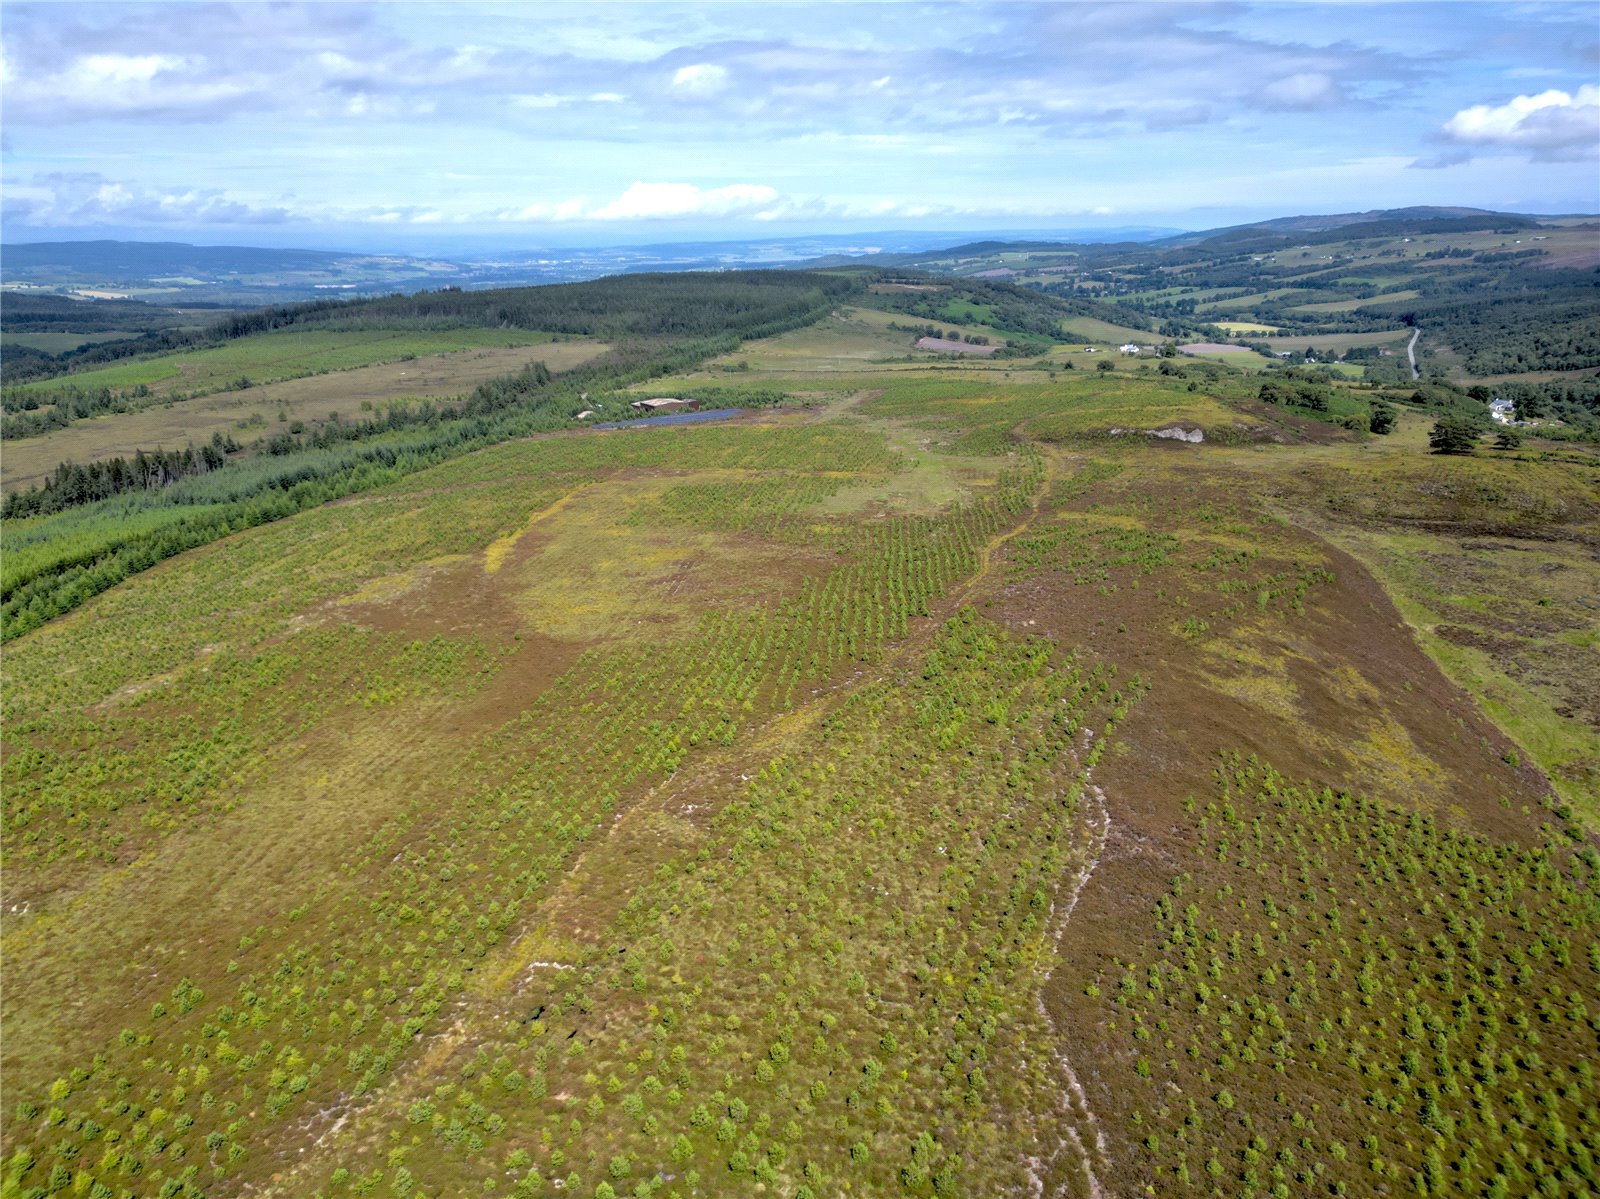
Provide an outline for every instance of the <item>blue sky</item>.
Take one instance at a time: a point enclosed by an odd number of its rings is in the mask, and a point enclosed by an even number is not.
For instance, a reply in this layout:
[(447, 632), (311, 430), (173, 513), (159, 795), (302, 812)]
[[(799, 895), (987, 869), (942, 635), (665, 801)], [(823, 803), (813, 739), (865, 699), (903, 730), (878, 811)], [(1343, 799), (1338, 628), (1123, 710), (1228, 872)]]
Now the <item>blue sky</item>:
[(8, 241), (106, 235), (255, 244), (344, 244), (412, 252), (464, 241), (523, 246), (900, 229), (990, 230), (1161, 225), (1198, 229), (1276, 215), (1432, 204), (1543, 212), (1600, 211), (1600, 7), (1586, 3), (1260, 3), (356, 4), (3, 4), (3, 234)]

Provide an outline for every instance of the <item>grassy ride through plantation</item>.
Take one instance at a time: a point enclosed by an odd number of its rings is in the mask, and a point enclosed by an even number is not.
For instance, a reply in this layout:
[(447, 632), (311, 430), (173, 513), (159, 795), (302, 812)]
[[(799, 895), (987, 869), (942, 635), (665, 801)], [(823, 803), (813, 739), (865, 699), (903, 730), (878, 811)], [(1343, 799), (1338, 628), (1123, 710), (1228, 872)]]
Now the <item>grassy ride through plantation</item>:
[(356, 366), (269, 383), (253, 377), (250, 385), (177, 400), (169, 396), (123, 405), (128, 410), (78, 421), (35, 436), (8, 435), (0, 485), (7, 492), (39, 484), (63, 461), (85, 464), (126, 453), (130, 446), (149, 450), (204, 443), (217, 433), (247, 445), (287, 431), (290, 424), (319, 428), (336, 413), (339, 421), (360, 422), (369, 414), (426, 400), (448, 403), (487, 383), (541, 362), (557, 374), (590, 361), (609, 350), (606, 344), (572, 339), (559, 343), (513, 337), (504, 345), (404, 357), (374, 365)]
[[(887, 322), (813, 303), (821, 323), (691, 340), (504, 389), (505, 405), (237, 464), (159, 492), (7, 524), (8, 595), (207, 505), (230, 527), (14, 635), (4, 659), (5, 1195), (420, 1196), (1024, 1195), (1580, 1194), (1595, 1188), (1598, 856), (1586, 795), (1585, 560), (1596, 522), (1591, 463), (1579, 454), (1452, 462), (1432, 457), (1411, 411), (1390, 442), (1334, 422), (1367, 411), (1375, 392), (1335, 388), (1325, 411), (1262, 400), (1260, 376), (1195, 362), (1052, 371), (1055, 355), (977, 363), (885, 360)], [(651, 394), (796, 399), (703, 425), (575, 431), (579, 402), (620, 403)], [(231, 524), (279, 468), (316, 465), (309, 479), (345, 479), (334, 498), (249, 528)], [(1513, 642), (1528, 667), (1474, 674), (1443, 650), (1465, 639), (1437, 625)], [(408, 458), (369, 474), (333, 474), (416, 437)], [(1504, 576), (1537, 553), (1551, 582), (1524, 593)]]
[(546, 344), (551, 335), (534, 331), (465, 328), (430, 331), (395, 329), (336, 331), (290, 328), (242, 339), (214, 348), (157, 357), (25, 383), (8, 390), (8, 400), (30, 398), (48, 404), (53, 395), (68, 391), (89, 392), (100, 388), (123, 389), (145, 384), (154, 403), (169, 395), (196, 396), (220, 389), (237, 389), (241, 379), (253, 384), (352, 369), (373, 364), (471, 349)]

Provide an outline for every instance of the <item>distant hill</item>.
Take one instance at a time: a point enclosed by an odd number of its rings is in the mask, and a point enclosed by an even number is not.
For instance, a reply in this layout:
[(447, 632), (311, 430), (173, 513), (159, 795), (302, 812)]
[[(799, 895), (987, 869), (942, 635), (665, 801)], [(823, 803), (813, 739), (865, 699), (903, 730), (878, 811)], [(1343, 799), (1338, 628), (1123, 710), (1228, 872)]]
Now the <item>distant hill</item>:
[[(1229, 238), (1240, 239), (1253, 235), (1286, 237), (1292, 234), (1311, 234), (1344, 231), (1343, 237), (1358, 235), (1348, 228), (1355, 225), (1391, 225), (1402, 230), (1424, 225), (1430, 232), (1459, 231), (1496, 227), (1530, 227), (1538, 223), (1538, 217), (1465, 207), (1414, 206), (1406, 208), (1375, 210), (1359, 213), (1300, 215), (1182, 234), (1152, 243), (1161, 246), (1187, 246)], [(1362, 230), (1360, 235), (1380, 236), (1384, 234)]]
[(1084, 253), (1102, 257), (1125, 249), (1166, 250), (1203, 246), (1237, 252), (1253, 248), (1257, 241), (1268, 247), (1292, 240), (1300, 244), (1316, 244), (1358, 236), (1376, 237), (1418, 232), (1438, 233), (1493, 229), (1524, 229), (1538, 226), (1541, 217), (1465, 207), (1421, 206), (1354, 213), (1298, 215), (1245, 224), (1156, 236), (1149, 229), (1110, 230), (1105, 236), (1015, 240), (989, 239), (900, 253), (832, 254), (789, 264), (803, 270), (845, 265), (939, 269), (958, 259), (973, 259), (1020, 253)]
[(178, 276), (198, 274), (260, 274), (332, 269), (351, 260), (370, 256), (325, 251), (227, 246), (198, 246), (174, 242), (136, 242), (102, 240), (8, 244), (4, 247), (3, 266), (6, 275), (47, 270), (94, 279), (119, 278), (142, 279), (154, 276)]

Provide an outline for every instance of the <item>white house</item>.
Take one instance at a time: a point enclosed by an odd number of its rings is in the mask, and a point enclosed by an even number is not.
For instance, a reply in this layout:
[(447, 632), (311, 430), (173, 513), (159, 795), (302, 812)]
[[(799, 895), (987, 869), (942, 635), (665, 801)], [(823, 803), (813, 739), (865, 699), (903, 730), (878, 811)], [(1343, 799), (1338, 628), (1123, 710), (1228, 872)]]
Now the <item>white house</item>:
[(1121, 353), (1129, 355), (1135, 355), (1140, 352), (1141, 347), (1134, 343), (1126, 343), (1119, 347)]
[(1490, 414), (1493, 421), (1503, 424), (1515, 424), (1514, 401), (1500, 398), (1495, 398), (1490, 405)]

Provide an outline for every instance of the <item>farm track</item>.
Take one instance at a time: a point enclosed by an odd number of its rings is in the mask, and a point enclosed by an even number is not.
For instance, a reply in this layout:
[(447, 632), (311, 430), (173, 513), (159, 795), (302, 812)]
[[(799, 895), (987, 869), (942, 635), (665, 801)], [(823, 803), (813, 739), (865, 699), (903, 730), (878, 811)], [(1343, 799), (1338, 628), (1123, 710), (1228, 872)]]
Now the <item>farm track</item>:
[[(1064, 1082), (1057, 1111), (1061, 1115), (1060, 1144), (1040, 1168), (1029, 1171), (1039, 1197), (1055, 1195), (1068, 1199), (1074, 1194), (1068, 1180), (1053, 1192), (1047, 1189), (1047, 1176), (1061, 1167), (1067, 1180), (1080, 1179), (1087, 1199), (1112, 1199), (1097, 1175), (1109, 1165), (1108, 1142), (1065, 1048), (1065, 1031), (1047, 1009), (1042, 987), (1034, 998), (1037, 1010), (1056, 1038), (1053, 1055)], [(1099, 866), (1111, 827), (1109, 808), (1104, 791), (1092, 782), (1090, 770), (1083, 771), (1081, 797), (1091, 802), (1083, 862), (1068, 886), (1065, 896), (1058, 894), (1051, 906), (1051, 935), (1057, 958), (1069, 923), (1079, 899)], [(962, 599), (977, 595), (994, 579), (996, 552), (1032, 527), (1053, 484), (1059, 479), (1062, 465), (1059, 452), (1045, 447), (1045, 476), (1030, 499), (1029, 512), (1010, 529), (989, 542), (979, 552), (979, 570), (959, 587)], [(930, 641), (936, 624), (908, 639), (899, 656), (909, 656), (919, 641)], [(1081, 1173), (1059, 1159), (1069, 1148), (1078, 1156)], [(1089, 731), (1085, 729), (1084, 750), (1088, 750)]]
[[(1097, 1177), (1110, 1164), (1106, 1137), (1064, 1046), (1066, 1032), (1050, 1012), (1042, 988), (1035, 996), (1036, 1009), (1058, 1041), (1053, 1055), (1065, 1084), (1056, 1111), (1062, 1116), (1061, 1141), (1048, 1158), (1030, 1163), (1029, 1173), (1034, 1195), (1042, 1199), (1049, 1195), (1072, 1199), (1075, 1193), (1087, 1194), (1088, 1199), (1109, 1199), (1109, 1193)], [(1068, 924), (1079, 899), (1100, 864), (1110, 831), (1109, 808), (1103, 790), (1092, 781), (1090, 769), (1083, 772), (1079, 800), (1087, 802), (1090, 809), (1083, 862), (1063, 897), (1059, 893), (1051, 906), (1051, 937), (1058, 957)], [(1081, 1174), (1060, 1159), (1069, 1146), (1076, 1153)], [(1052, 1191), (1048, 1180), (1053, 1173), (1063, 1181)], [(1071, 1183), (1081, 1182), (1082, 1192), (1076, 1192)], [(1089, 731), (1085, 729), (1084, 748), (1088, 747)]]
[[(1029, 1170), (1036, 1196), (1072, 1196), (1070, 1181), (1065, 1181), (1053, 1192), (1048, 1189), (1048, 1176), (1061, 1168), (1066, 1180), (1079, 1179), (1088, 1199), (1109, 1199), (1109, 1193), (1100, 1182), (1096, 1169), (1103, 1173), (1109, 1161), (1106, 1137), (1065, 1048), (1066, 1034), (1045, 1003), (1042, 987), (1035, 997), (1036, 1008), (1055, 1037), (1054, 1058), (1064, 1083), (1057, 1110), (1062, 1116), (1060, 1143), (1048, 1159)], [(1058, 894), (1051, 906), (1051, 936), (1057, 958), (1077, 902), (1099, 866), (1112, 823), (1104, 791), (1092, 781), (1090, 770), (1083, 771), (1080, 798), (1090, 803), (1083, 863), (1062, 895)], [(1061, 460), (1057, 451), (1045, 448), (1045, 477), (1030, 499), (1030, 510), (1025, 518), (980, 551), (980, 569), (966, 585), (970, 592), (993, 578), (995, 552), (1032, 527), (1053, 484), (1060, 478)], [(1071, 1147), (1081, 1165), (1081, 1174), (1059, 1159)], [(1084, 750), (1088, 749), (1090, 733), (1085, 729)]]

